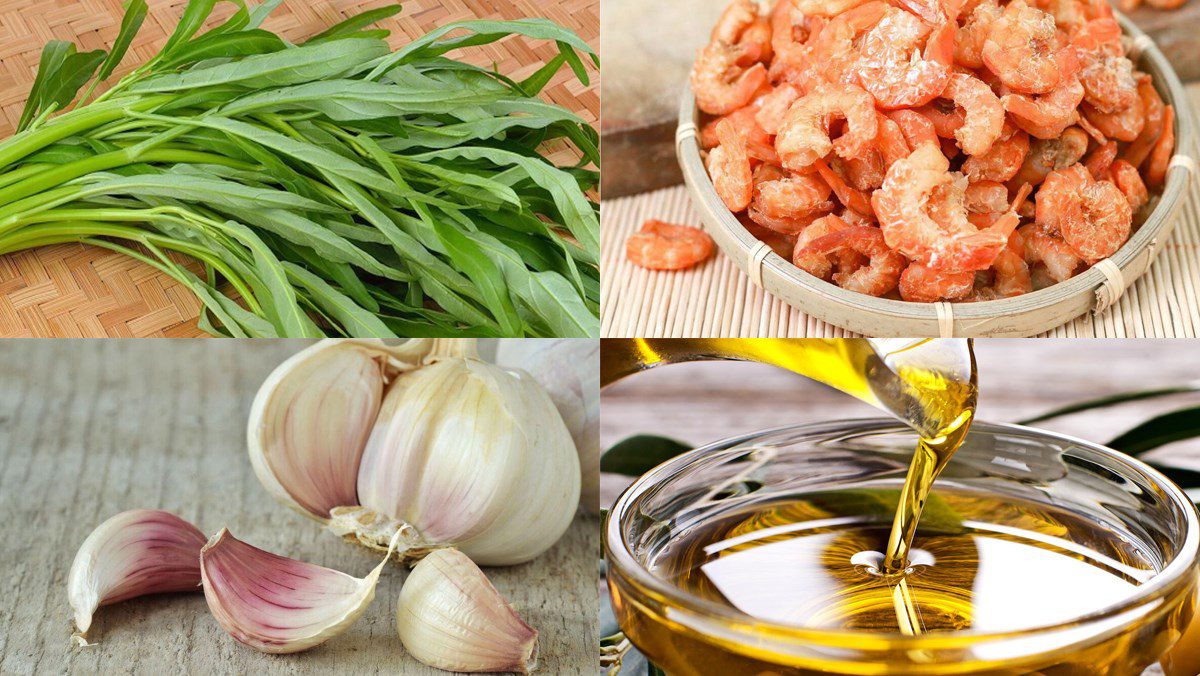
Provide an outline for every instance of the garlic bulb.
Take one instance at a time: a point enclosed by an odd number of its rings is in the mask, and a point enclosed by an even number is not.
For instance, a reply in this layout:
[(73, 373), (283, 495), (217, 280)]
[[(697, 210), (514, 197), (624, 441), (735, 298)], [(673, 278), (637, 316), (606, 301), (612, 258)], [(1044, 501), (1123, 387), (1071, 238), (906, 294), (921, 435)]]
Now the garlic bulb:
[(507, 370), (477, 359), (473, 340), (413, 341), (395, 348), (378, 341), (323, 341), (289, 359), (272, 373), (257, 395), (249, 424), (249, 448), (256, 474), (272, 494), (300, 512), (328, 524), (333, 531), (382, 551), (398, 534), (401, 554), (412, 559), (442, 547), (455, 546), (479, 563), (505, 566), (530, 560), (556, 543), (571, 521), (580, 490), (579, 464), (568, 429), (545, 391), (528, 373)]
[(524, 622), (490, 583), (480, 569), (465, 554), (453, 549), (443, 549), (434, 552), (418, 563), (405, 581), (399, 596), (396, 621), (398, 633), (408, 652), (421, 662), (440, 669), (459, 672), (512, 672), (529, 673), (537, 666), (537, 632)]
[(235, 640), (266, 653), (294, 653), (313, 647), (341, 633), (357, 619), (373, 600), (377, 582), (387, 557), (364, 578), (359, 579), (338, 571), (272, 554), (237, 540), (223, 528), (202, 550), (199, 558), (205, 596), (214, 618)]
[(496, 363), (502, 366), (524, 369), (544, 387), (561, 415), (574, 441), (580, 464), (582, 478), (580, 504), (587, 513), (599, 514), (599, 491), (600, 455), (599, 427), (600, 405), (600, 369), (598, 341), (586, 339), (525, 339), (497, 341)]
[(198, 591), (201, 579), (199, 554), (207, 539), (195, 526), (168, 512), (150, 509), (136, 509), (120, 513), (106, 520), (87, 537), (75, 557), (68, 578), (68, 594), (78, 632), (77, 638), (82, 642), (91, 625), (94, 612), (100, 606), (147, 594), (180, 591)]

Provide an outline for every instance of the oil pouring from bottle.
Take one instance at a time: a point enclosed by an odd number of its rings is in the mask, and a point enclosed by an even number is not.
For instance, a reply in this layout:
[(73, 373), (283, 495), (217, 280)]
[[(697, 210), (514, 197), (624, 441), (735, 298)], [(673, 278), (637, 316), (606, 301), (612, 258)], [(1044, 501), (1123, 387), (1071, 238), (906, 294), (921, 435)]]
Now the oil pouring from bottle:
[[(1167, 533), (1195, 533), (1194, 511), (1185, 496), (1162, 497), (1151, 518), (1136, 489), (1142, 470), (1108, 449), (1072, 451), (1074, 442), (1032, 430), (975, 423), (977, 380), (972, 342), (959, 340), (604, 340), (601, 379), (607, 384), (641, 370), (691, 360), (738, 360), (768, 363), (817, 380), (891, 414), (917, 434), (886, 421), (851, 421), (785, 428), (715, 445), (644, 476), (614, 503), (605, 533), (613, 607), (626, 638), (669, 673), (926, 674), (963, 673), (1135, 673), (1161, 660), (1192, 618), (1195, 570), (1182, 561), (1162, 599), (1148, 598), (1145, 616), (1129, 615), (1134, 599), (1150, 594), (1173, 558), (1196, 559), (1195, 535), (1177, 547), (1145, 532), (1162, 527)], [(955, 454), (961, 456), (949, 478), (938, 479)], [(1163, 477), (1144, 476), (1148, 487)]]
[(605, 385), (633, 373), (665, 364), (701, 360), (736, 360), (760, 362), (784, 368), (830, 386), (896, 416), (919, 433), (918, 442), (904, 484), (898, 496), (891, 530), (883, 552), (867, 551), (854, 553), (852, 563), (880, 577), (892, 590), (897, 628), (904, 633), (920, 633), (921, 619), (904, 574), (910, 566), (909, 555), (921, 514), (936, 478), (965, 439), (974, 418), (977, 396), (977, 373), (971, 340), (770, 339), (698, 339), (694, 340), (636, 339), (603, 341), (602, 376)]

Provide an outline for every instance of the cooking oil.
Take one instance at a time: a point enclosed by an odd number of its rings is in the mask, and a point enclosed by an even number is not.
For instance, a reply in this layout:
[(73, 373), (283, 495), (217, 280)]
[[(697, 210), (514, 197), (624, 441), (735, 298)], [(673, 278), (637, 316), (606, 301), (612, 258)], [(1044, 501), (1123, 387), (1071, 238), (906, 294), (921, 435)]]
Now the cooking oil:
[(1194, 604), (1191, 586), (1134, 620), (1086, 622), (1086, 618), (1131, 598), (1163, 565), (1133, 538), (1067, 509), (952, 483), (932, 491), (936, 478), (965, 439), (975, 415), (977, 379), (971, 341), (775, 339), (602, 340), (602, 383), (660, 365), (697, 360), (743, 360), (772, 364), (822, 382), (895, 416), (917, 432), (918, 440), (904, 483), (878, 482), (747, 502), (711, 518), (671, 523), (671, 536), (645, 565), (652, 575), (707, 605), (706, 609), (679, 606), (633, 578), (609, 573), (614, 608), (624, 632), (649, 659), (673, 674), (1039, 674), (1135, 676), (1163, 656), (1190, 621)]
[[(681, 589), (762, 620), (811, 628), (909, 634), (953, 631), (1006, 632), (1071, 620), (1124, 599), (1156, 572), (1155, 562), (1132, 543), (1072, 513), (1038, 504), (951, 489), (937, 491), (920, 526), (905, 570), (890, 573), (882, 563), (889, 538), (887, 519), (896, 506), (896, 490), (869, 488), (817, 493), (700, 523), (690, 532), (678, 533), (652, 562), (651, 571)], [(904, 613), (897, 613), (896, 597), (902, 594), (910, 601)]]
[(784, 368), (830, 386), (893, 415), (910, 425), (920, 437), (902, 490), (881, 565), (884, 570), (894, 573), (906, 569), (909, 547), (933, 482), (965, 437), (973, 420), (977, 397), (977, 379), (971, 341), (950, 340), (785, 339), (632, 339), (602, 341), (601, 368), (604, 386), (633, 373), (669, 363), (705, 360), (737, 360), (761, 362)]
[[(670, 604), (647, 613), (647, 606), (632, 601), (627, 580), (611, 583), (620, 624), (644, 654), (671, 674), (939, 674), (943, 673), (1044, 674), (1136, 676), (1166, 653), (1191, 619), (1191, 600), (1162, 605), (1174, 610), (1146, 614), (1130, 626), (1094, 628), (1075, 621), (1129, 599), (1162, 565), (1131, 539), (1067, 510), (972, 489), (940, 487), (926, 505), (904, 570), (890, 573), (881, 565), (899, 492), (894, 488), (868, 487), (811, 493), (726, 514), (678, 533), (646, 564), (654, 576), (697, 598), (739, 614), (741, 627), (762, 620), (765, 645), (785, 634), (778, 626), (845, 634), (833, 647), (798, 655), (782, 654), (755, 642), (713, 643), (710, 626), (701, 632)], [(1026, 656), (982, 642), (926, 654), (921, 640), (936, 646), (940, 636), (1000, 635), (1029, 633), (1029, 641), (1057, 647)], [(856, 649), (869, 646), (873, 660), (849, 658)], [(1066, 627), (1060, 634), (1040, 636), (1037, 628)], [(917, 643), (900, 643), (903, 635)]]

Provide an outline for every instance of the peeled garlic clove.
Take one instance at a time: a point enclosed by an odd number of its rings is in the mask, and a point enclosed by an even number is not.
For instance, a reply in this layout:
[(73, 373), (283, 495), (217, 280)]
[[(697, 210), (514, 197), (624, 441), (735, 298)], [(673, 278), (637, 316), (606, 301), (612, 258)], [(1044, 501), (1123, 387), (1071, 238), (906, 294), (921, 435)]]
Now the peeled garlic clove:
[(122, 512), (106, 520), (87, 537), (75, 557), (68, 578), (69, 598), (80, 640), (90, 628), (94, 612), (100, 606), (147, 594), (181, 591), (198, 591), (201, 580), (199, 555), (207, 539), (195, 526), (168, 512), (150, 509), (138, 509)]
[(362, 457), (358, 485), (359, 504), (381, 515), (413, 525), (428, 546), (454, 546), (483, 565), (510, 565), (527, 561), (544, 552), (559, 539), (574, 517), (580, 486), (579, 464), (571, 437), (545, 390), (526, 373), (509, 371), (477, 359), (438, 355), (436, 350), (430, 364), (401, 375), (390, 385)]
[(587, 339), (500, 339), (497, 344), (496, 363), (502, 366), (524, 369), (545, 388), (573, 438), (579, 459), (582, 478), (580, 504), (587, 513), (599, 514), (599, 485), (600, 445), (599, 441), (600, 383), (599, 342)]
[(235, 640), (266, 653), (289, 653), (302, 651), (315, 646), (341, 633), (357, 619), (372, 601), (379, 576), (387, 558), (364, 578), (359, 579), (338, 571), (272, 554), (237, 540), (223, 528), (201, 551), (200, 564), (205, 596), (214, 618)]
[(529, 673), (536, 667), (538, 632), (523, 622), (475, 564), (465, 554), (453, 549), (442, 549), (433, 552), (418, 563), (405, 581), (399, 597), (397, 612), (397, 631), (408, 652), (423, 663), (441, 669), (459, 672), (512, 672)]

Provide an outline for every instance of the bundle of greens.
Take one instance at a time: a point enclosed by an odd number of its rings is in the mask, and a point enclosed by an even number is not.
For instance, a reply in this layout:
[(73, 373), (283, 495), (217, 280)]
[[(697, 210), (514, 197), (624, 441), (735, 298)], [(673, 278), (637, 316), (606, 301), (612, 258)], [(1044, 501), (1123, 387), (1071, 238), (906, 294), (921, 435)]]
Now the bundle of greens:
[[(158, 54), (89, 102), (97, 84), (112, 75), (147, 14), (146, 0), (130, 0), (113, 51), (77, 52), (73, 44), (57, 41), (47, 44), (17, 134), (0, 144), (0, 253), (75, 240), (127, 254), (156, 267), (191, 289), (204, 305), (200, 326), (213, 334), (244, 337), (321, 336), (596, 336), (599, 330), (598, 205), (586, 195), (598, 181), (599, 156), (596, 131), (574, 113), (538, 99), (539, 92), (565, 64), (587, 84), (582, 54), (598, 63), (595, 53), (574, 33), (545, 19), (449, 23), (393, 52), (373, 24), (400, 11), (396, 5), (355, 16), (296, 46), (259, 27), (281, 0), (250, 7), (237, 0), (234, 16), (214, 29), (199, 33), (219, 0), (190, 0), (175, 31)], [(495, 42), (512, 34), (557, 42), (559, 54), (522, 82), (444, 56), (452, 50)], [(548, 140), (572, 143), (582, 157), (575, 166), (557, 166), (543, 155)], [(196, 276), (172, 252), (198, 260), (205, 272)], [(90, 81), (75, 108), (65, 111)]]

